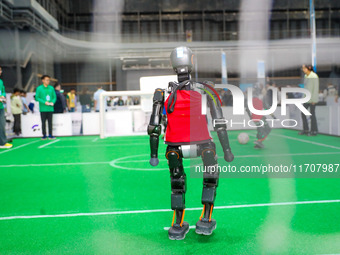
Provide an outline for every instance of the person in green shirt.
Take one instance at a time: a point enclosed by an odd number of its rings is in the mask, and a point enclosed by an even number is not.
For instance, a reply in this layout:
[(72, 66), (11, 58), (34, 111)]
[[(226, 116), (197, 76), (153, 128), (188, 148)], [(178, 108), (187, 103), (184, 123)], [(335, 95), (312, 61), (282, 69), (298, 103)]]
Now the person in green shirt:
[(313, 71), (313, 67), (310, 65), (303, 65), (301, 70), (305, 73), (304, 80), (304, 88), (308, 90), (311, 94), (311, 98), (308, 102), (304, 104), (304, 106), (307, 110), (310, 106), (311, 118), (311, 131), (309, 132), (308, 122), (305, 114), (303, 113), (302, 112), (303, 130), (298, 134), (301, 135), (316, 136), (318, 130), (316, 116), (315, 112), (316, 104), (318, 103), (319, 87), (319, 79), (318, 75), (314, 72)]
[(49, 85), (50, 81), (50, 76), (44, 74), (41, 78), (43, 84), (37, 87), (36, 92), (35, 98), (38, 103), (39, 101), (40, 116), (41, 114), (42, 129), (43, 135), (42, 140), (43, 140), (47, 139), (46, 132), (46, 121), (48, 121), (49, 137), (47, 138), (52, 139), (56, 139), (53, 135), (53, 125), (52, 120), (53, 122), (54, 103), (56, 102), (56, 94), (55, 90), (53, 86)]
[[(0, 81), (0, 149), (5, 149), (12, 148), (13, 146), (13, 145), (8, 143), (7, 141), (6, 132), (6, 123), (5, 114), (4, 103), (6, 100), (6, 94), (4, 84), (1, 78)], [(0, 65), (0, 77), (2, 74), (2, 68)]]

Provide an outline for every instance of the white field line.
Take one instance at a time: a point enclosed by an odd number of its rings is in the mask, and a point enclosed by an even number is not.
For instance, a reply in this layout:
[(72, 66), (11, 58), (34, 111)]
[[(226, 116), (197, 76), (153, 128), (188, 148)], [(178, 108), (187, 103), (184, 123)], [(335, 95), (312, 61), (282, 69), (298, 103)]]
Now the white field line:
[[(153, 213), (168, 212), (172, 212), (172, 209), (154, 209), (150, 210), (142, 210), (120, 211), (106, 212), (84, 213), (61, 214), (47, 215), (39, 215), (17, 216), (12, 216), (0, 217), (0, 221), (14, 220), (23, 219), (28, 219), (51, 218), (57, 218), (80, 217), (98, 216), (109, 215), (114, 215), (137, 214)], [(268, 207), (273, 206), (285, 206), (294, 205), (317, 204), (323, 204), (336, 203), (340, 203), (340, 199), (338, 200), (327, 200), (305, 201), (286, 202), (270, 203), (249, 204), (239, 205), (215, 206), (214, 210), (228, 209), (243, 208)], [(203, 207), (197, 207), (195, 208), (187, 208), (186, 211), (201, 211)]]
[(87, 147), (85, 148), (102, 147), (110, 147), (123, 146), (127, 146), (142, 145), (149, 146), (145, 143), (114, 143), (114, 142), (111, 144), (107, 144), (99, 145), (101, 144), (89, 145), (73, 145), (55, 146), (51, 146), (48, 148), (54, 148), (52, 149), (61, 148), (82, 148)]
[(297, 138), (283, 135), (273, 134), (271, 135), (275, 136), (285, 138), (293, 140), (302, 142), (316, 145), (326, 147), (335, 149), (340, 150), (340, 147), (329, 145), (321, 143), (311, 141)]
[[(317, 155), (329, 155), (340, 154), (340, 152), (318, 152), (314, 153), (296, 153), (278, 154), (271, 154), (253, 155), (236, 155), (235, 158), (248, 158), (267, 157), (281, 157), (288, 156), (286, 157), (294, 156), (298, 156)], [(149, 162), (149, 159), (141, 160), (132, 160), (124, 161), (116, 160), (120, 163), (125, 164), (132, 163), (145, 162)], [(162, 161), (168, 161), (165, 159), (159, 159), (160, 163)], [(196, 158), (192, 158), (194, 159), (198, 159), (198, 157)]]
[(53, 144), (60, 141), (60, 139), (57, 139), (55, 140), (45, 144), (38, 147), (40, 149), (52, 144)]
[(14, 147), (10, 149), (5, 149), (5, 150), (0, 152), (0, 154), (1, 154), (15, 150), (29, 145), (40, 141), (41, 140), (38, 140), (30, 142), (29, 143)]
[(254, 155), (245, 155), (235, 156), (235, 158), (246, 158), (248, 157), (252, 158), (259, 157), (275, 157), (292, 156), (298, 156), (315, 155), (327, 155), (336, 154), (340, 154), (340, 152), (318, 152), (314, 153), (296, 153), (278, 154), (272, 154)]
[[(22, 164), (18, 165), (14, 164), (8, 165), (0, 165), (0, 168), (17, 167), (37, 167), (52, 166), (83, 165), (88, 165), (105, 164), (109, 164), (112, 162), (110, 161), (104, 161), (100, 162), (77, 162), (61, 163), (57, 163), (35, 164)], [(275, 154), (253, 155), (247, 155), (235, 156), (235, 158), (247, 158), (268, 157), (273, 157), (296, 156), (317, 155), (334, 155), (340, 154), (340, 152), (321, 152), (317, 153), (307, 153), (285, 154)], [(138, 163), (145, 162), (149, 162), (149, 159), (123, 161), (122, 160), (121, 162), (118, 158), (116, 163), (123, 164)], [(165, 159), (159, 159), (160, 162), (164, 162), (168, 160)]]
[(94, 142), (95, 142), (100, 138), (96, 137), (98, 138), (95, 138), (91, 141)]
[(16, 165), (0, 165), (0, 168), (15, 167), (36, 167), (53, 166), (60, 166), (77, 165), (93, 165), (106, 164), (110, 164), (110, 162), (72, 162), (68, 163), (54, 163), (38, 164), (34, 164)]

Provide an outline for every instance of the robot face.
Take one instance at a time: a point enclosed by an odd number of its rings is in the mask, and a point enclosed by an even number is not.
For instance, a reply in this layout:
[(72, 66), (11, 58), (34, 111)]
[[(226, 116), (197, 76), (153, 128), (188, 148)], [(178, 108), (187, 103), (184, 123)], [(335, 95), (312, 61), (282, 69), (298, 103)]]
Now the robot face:
[(170, 57), (172, 66), (174, 70), (178, 73), (190, 72), (192, 71), (193, 63), (193, 56), (194, 56), (190, 48), (182, 46), (174, 49), (171, 53)]

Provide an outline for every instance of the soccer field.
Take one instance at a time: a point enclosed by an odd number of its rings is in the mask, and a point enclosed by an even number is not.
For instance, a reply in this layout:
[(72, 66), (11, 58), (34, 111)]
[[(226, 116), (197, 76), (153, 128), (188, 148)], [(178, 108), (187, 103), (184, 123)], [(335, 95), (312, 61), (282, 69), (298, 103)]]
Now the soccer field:
[[(62, 137), (52, 141), (42, 141), (38, 139), (15, 139), (13, 149), (0, 152), (0, 254), (214, 254), (340, 254), (340, 169), (327, 176), (332, 178), (228, 178), (228, 173), (221, 174), (213, 217), (217, 222), (217, 228), (211, 236), (202, 236), (195, 233), (194, 227), (201, 213), (202, 178), (190, 178), (190, 160), (185, 158), (187, 184), (185, 221), (189, 223), (191, 229), (183, 241), (168, 240), (167, 229), (171, 225), (172, 213), (170, 206), (170, 179), (165, 154), (166, 145), (160, 144), (159, 165), (155, 169), (149, 165), (149, 136), (99, 138), (95, 136), (82, 137)], [(296, 130), (273, 130), (265, 144), (265, 150), (253, 149), (252, 139), (257, 131), (247, 131), (251, 136), (251, 142), (241, 146), (237, 141), (238, 131), (229, 131), (230, 142), (235, 158), (231, 164), (237, 167), (267, 164), (277, 165), (336, 164), (340, 164), (340, 138), (322, 135), (314, 137), (298, 136)], [(222, 150), (215, 133), (213, 134), (219, 156)], [(226, 162), (220, 156), (219, 163), (228, 166)], [(302, 177), (314, 177), (312, 172)]]

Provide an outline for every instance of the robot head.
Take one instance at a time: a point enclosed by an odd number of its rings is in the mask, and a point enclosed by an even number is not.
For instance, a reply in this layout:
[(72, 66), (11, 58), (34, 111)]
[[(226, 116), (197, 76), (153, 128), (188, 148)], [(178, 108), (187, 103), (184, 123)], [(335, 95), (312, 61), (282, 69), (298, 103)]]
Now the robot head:
[(172, 66), (175, 71), (178, 75), (184, 74), (188, 74), (192, 71), (193, 65), (193, 56), (194, 56), (190, 48), (183, 46), (174, 49), (171, 53), (170, 57)]

